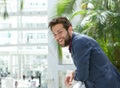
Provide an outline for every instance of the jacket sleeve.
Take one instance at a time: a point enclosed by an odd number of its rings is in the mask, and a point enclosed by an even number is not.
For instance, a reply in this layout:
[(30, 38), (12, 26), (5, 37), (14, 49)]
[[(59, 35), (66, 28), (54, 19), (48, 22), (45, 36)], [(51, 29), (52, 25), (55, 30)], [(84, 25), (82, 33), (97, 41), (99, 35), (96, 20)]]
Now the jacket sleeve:
[(73, 55), (73, 60), (76, 67), (76, 69), (74, 79), (78, 81), (83, 81), (87, 80), (87, 79), (89, 75), (89, 71), (90, 67), (89, 69), (90, 63), (90, 56), (92, 48), (92, 47), (89, 41), (85, 40), (87, 41), (84, 40), (84, 42), (79, 40), (80, 41), (77, 41), (74, 43), (73, 50), (74, 51), (72, 57)]

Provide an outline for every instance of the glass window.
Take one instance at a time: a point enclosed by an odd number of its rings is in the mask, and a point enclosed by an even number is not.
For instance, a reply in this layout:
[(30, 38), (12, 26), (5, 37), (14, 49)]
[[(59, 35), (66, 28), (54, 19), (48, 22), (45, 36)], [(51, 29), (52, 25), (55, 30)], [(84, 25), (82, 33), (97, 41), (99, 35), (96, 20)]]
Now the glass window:
[(1, 40), (0, 45), (7, 44), (17, 44), (17, 31), (1, 31), (0, 34), (0, 42)]
[(3, 17), (0, 17), (0, 21), (1, 19), (0, 24), (0, 29), (4, 29), (4, 30), (12, 28), (17, 28), (18, 24), (16, 23), (18, 23), (17, 20), (17, 16), (10, 16), (6, 19), (3, 19)]
[[(4, 13), (3, 12), (6, 10), (8, 12), (17, 12), (17, 8), (14, 7), (17, 7), (17, 0), (0, 0), (0, 9), (1, 7), (0, 12)], [(5, 3), (5, 1), (6, 1), (6, 2)], [(13, 4), (13, 2), (14, 2), (14, 3)]]
[[(23, 80), (23, 75), (29, 80), (31, 76), (35, 76), (34, 77), (37, 81), (36, 80), (37, 84), (39, 84), (38, 81), (40, 78), (42, 85), (42, 87), (46, 88), (48, 87), (43, 87), (47, 85), (46, 76), (47, 76), (46, 71), (47, 73), (47, 57), (48, 49), (47, 42), (48, 44), (47, 27), (48, 18), (47, 13), (47, 0), (23, 0), (23, 5), (23, 9), (20, 8), (20, 3), (22, 0), (0, 0), (0, 11), (1, 15), (0, 20), (0, 72), (2, 75), (0, 74), (0, 76), (5, 76), (7, 78), (5, 79), (2, 78), (2, 81), (7, 82), (2, 84), (2, 88), (4, 85), (4, 88), (8, 88), (7, 85), (6, 86), (8, 79), (7, 81), (8, 75), (13, 80), (12, 83), (9, 83), (9, 87), (11, 88), (15, 87), (12, 84), (13, 83), (14, 85), (14, 81), (18, 81)], [(3, 17), (4, 13), (8, 13), (8, 17), (5, 19)], [(23, 88), (26, 85), (22, 85)], [(41, 75), (41, 78), (38, 77)], [(28, 82), (29, 81), (24, 81), (24, 82)], [(13, 86), (11, 87), (10, 85), (11, 85)], [(27, 87), (29, 86), (28, 84)]]
[(42, 11), (46, 11), (47, 9), (47, 0), (22, 0), (24, 1), (24, 5), (23, 12), (31, 12)]
[[(47, 31), (45, 30), (46, 31), (42, 30), (44, 31), (23, 31), (21, 37), (21, 43), (26, 43), (35, 44), (38, 43), (36, 44), (41, 43), (48, 43), (47, 35)], [(33, 30), (34, 30), (34, 29), (33, 28)]]
[(23, 28), (47, 28), (47, 21), (48, 17), (46, 16), (22, 16), (22, 24)]

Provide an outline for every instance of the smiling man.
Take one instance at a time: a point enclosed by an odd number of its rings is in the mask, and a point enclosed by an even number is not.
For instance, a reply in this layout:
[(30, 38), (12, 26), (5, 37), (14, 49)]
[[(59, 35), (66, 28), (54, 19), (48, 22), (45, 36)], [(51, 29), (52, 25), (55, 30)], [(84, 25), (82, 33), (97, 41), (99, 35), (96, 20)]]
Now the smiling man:
[(55, 38), (55, 39), (61, 47), (64, 47), (69, 46), (69, 50), (73, 59), (73, 61), (76, 67), (76, 70), (72, 72), (68, 75), (66, 76), (65, 80), (65, 84), (68, 88), (69, 87), (72, 85), (72, 81), (74, 80), (84, 82), (86, 87), (87, 88), (120, 88), (120, 74), (114, 66), (109, 60), (108, 58), (100, 47), (98, 43), (92, 38), (88, 36), (81, 34), (73, 32), (73, 28), (72, 25), (69, 20), (65, 17), (58, 17), (53, 19), (49, 22), (49, 26)]

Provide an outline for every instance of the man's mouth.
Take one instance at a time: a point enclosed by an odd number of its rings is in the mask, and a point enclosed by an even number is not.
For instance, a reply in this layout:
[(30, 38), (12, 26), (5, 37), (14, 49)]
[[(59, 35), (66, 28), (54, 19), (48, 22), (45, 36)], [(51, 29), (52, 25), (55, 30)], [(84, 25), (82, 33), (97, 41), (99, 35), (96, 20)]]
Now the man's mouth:
[(63, 42), (63, 39), (59, 39), (58, 42), (60, 44), (64, 43)]

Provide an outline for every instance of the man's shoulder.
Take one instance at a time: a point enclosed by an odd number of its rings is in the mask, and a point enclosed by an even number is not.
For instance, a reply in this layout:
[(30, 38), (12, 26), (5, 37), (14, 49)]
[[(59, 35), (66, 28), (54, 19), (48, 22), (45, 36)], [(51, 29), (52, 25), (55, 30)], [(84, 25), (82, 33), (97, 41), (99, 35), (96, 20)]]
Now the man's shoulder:
[(77, 40), (81, 39), (79, 40), (86, 40), (93, 39), (93, 38), (87, 35), (74, 32), (73, 35), (73, 39)]
[(87, 44), (89, 42), (94, 43), (92, 42), (96, 42), (96, 40), (91, 37), (87, 35), (74, 32), (73, 35), (73, 39), (71, 40), (75, 43)]

